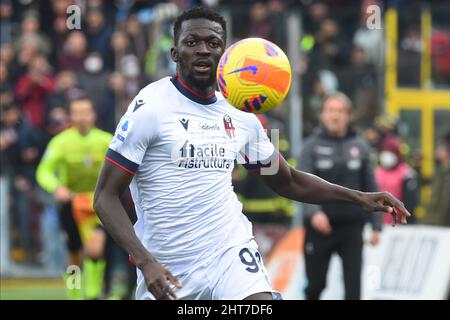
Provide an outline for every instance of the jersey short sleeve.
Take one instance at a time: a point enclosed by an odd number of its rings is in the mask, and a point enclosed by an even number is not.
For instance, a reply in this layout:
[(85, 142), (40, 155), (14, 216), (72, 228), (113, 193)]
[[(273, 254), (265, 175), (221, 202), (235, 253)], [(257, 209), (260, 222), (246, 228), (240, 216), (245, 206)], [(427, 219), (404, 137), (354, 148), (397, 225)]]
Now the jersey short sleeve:
[(106, 155), (106, 160), (120, 167), (133, 175), (141, 164), (147, 149), (153, 140), (156, 134), (157, 123), (155, 114), (151, 111), (151, 106), (137, 96), (130, 104), (127, 111), (122, 117), (117, 127), (112, 141)]
[(240, 154), (243, 159), (242, 165), (248, 170), (257, 171), (265, 167), (269, 167), (277, 160), (279, 155), (277, 151), (267, 135), (266, 130), (262, 126), (256, 116), (252, 115), (251, 116), (248, 121), (248, 134), (247, 141), (240, 153)]

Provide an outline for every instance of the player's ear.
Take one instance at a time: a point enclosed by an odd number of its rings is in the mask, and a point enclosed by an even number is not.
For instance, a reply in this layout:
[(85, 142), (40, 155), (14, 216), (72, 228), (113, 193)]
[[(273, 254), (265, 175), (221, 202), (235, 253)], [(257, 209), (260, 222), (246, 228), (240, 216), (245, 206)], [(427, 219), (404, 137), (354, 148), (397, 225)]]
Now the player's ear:
[(174, 62), (178, 62), (179, 59), (177, 49), (174, 47), (172, 47), (171, 50), (171, 57)]

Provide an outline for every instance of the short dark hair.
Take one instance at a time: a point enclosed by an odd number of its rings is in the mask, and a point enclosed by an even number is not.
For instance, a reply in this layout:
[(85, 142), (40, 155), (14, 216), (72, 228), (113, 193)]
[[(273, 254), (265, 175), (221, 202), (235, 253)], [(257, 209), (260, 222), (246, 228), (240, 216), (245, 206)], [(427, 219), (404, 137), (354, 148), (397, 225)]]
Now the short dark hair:
[(67, 109), (70, 110), (72, 105), (75, 103), (83, 101), (88, 101), (94, 111), (95, 111), (94, 103), (93, 102), (85, 92), (81, 90), (76, 91), (78, 92), (74, 92), (70, 94), (67, 105)]
[(227, 30), (226, 27), (226, 22), (223, 16), (216, 12), (208, 8), (202, 7), (195, 7), (181, 13), (176, 19), (174, 25), (173, 29), (174, 39), (175, 46), (178, 42), (181, 26), (184, 21), (195, 19), (205, 19), (216, 22), (220, 24), (224, 32), (224, 39), (226, 39)]

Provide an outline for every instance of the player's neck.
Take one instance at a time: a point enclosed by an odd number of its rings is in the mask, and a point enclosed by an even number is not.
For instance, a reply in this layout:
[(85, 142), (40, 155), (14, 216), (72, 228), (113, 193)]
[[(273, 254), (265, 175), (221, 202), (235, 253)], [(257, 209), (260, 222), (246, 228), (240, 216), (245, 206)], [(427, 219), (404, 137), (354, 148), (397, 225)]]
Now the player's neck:
[(84, 136), (88, 135), (93, 128), (91, 127), (82, 128), (80, 127), (76, 127), (76, 128), (80, 135)]
[(204, 88), (200, 88), (189, 82), (190, 81), (186, 79), (179, 73), (176, 74), (176, 79), (184, 86), (188, 88), (194, 94), (202, 98), (207, 99), (211, 98), (215, 93), (215, 84), (212, 85)]

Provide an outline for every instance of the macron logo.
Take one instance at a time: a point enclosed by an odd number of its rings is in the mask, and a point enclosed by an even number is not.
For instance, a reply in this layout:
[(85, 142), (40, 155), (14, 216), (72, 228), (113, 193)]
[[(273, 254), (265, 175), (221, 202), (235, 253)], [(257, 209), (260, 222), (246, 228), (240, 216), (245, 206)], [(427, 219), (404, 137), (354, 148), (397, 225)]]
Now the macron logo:
[(133, 112), (134, 112), (138, 109), (143, 105), (145, 104), (143, 100), (139, 99), (140, 100), (136, 100), (135, 106)]
[(178, 120), (180, 121), (180, 122), (186, 131), (188, 130), (188, 127), (189, 119), (185, 119), (183, 118)]

